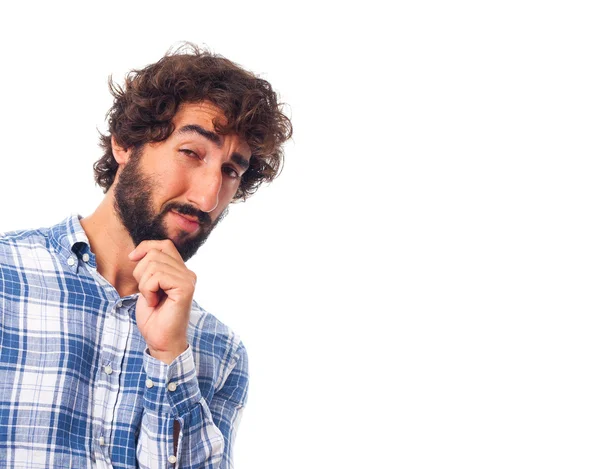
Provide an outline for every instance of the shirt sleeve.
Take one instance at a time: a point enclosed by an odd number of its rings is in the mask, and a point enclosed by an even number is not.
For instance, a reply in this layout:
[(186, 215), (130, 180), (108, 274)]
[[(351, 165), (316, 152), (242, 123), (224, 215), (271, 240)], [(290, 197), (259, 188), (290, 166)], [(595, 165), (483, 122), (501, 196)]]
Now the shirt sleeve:
[(246, 349), (242, 343), (240, 343), (233, 366), (223, 386), (214, 396), (210, 404), (210, 410), (214, 421), (224, 438), (224, 452), (221, 464), (219, 469), (233, 469), (233, 446), (243, 410), (247, 400), (248, 386), (248, 362)]
[[(247, 360), (245, 348), (240, 344), (231, 362), (230, 371), (223, 386), (214, 396), (209, 406), (200, 392), (193, 355), (190, 347), (169, 365), (157, 360), (146, 351), (144, 358), (147, 379), (145, 384), (144, 403), (140, 433), (137, 445), (137, 458), (140, 469), (158, 468), (162, 469), (221, 468), (231, 468), (231, 451), (236, 429), (247, 394)], [(175, 420), (179, 422), (180, 429), (176, 455), (174, 449), (173, 432)]]

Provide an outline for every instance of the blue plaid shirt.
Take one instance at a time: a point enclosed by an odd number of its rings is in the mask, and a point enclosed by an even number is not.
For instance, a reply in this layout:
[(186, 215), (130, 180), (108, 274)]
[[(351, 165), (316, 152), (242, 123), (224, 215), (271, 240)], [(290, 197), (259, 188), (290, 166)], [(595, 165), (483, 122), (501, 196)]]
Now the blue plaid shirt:
[[(31, 469), (66, 468), (232, 468), (231, 451), (242, 409), (246, 401), (248, 380), (246, 351), (238, 336), (194, 302), (188, 332), (189, 348), (169, 366), (150, 356), (135, 321), (136, 294), (121, 298), (117, 292), (96, 270), (96, 261), (77, 216), (72, 216), (54, 227), (37, 230), (14, 232), (0, 236), (0, 467)], [(175, 455), (173, 436), (175, 419), (181, 428)]]

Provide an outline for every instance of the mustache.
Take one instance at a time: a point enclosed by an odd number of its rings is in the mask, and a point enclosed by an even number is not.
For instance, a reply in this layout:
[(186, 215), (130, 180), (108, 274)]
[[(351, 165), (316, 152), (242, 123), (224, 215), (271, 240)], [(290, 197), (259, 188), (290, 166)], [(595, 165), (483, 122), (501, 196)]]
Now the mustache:
[(196, 217), (198, 221), (201, 226), (209, 227), (213, 223), (211, 218), (209, 214), (197, 209), (191, 205), (174, 202), (171, 202), (165, 206), (163, 210), (163, 214), (165, 214), (169, 211), (173, 210), (178, 212), (184, 215)]

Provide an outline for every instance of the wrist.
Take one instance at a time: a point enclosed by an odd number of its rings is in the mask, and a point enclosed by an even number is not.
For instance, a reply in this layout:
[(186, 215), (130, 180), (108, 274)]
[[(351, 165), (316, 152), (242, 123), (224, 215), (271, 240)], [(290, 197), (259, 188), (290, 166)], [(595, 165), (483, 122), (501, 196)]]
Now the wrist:
[(180, 355), (186, 350), (188, 346), (187, 342), (173, 347), (168, 350), (160, 350), (154, 349), (149, 346), (148, 350), (151, 356), (164, 363), (169, 365)]

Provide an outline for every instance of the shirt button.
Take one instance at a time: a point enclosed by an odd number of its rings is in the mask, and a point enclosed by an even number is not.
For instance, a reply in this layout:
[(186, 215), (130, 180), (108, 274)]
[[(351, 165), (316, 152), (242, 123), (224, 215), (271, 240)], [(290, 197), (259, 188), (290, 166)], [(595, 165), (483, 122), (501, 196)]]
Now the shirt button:
[(123, 306), (123, 303), (120, 299), (117, 303), (117, 307), (120, 308)]
[(87, 263), (88, 262), (90, 257), (89, 254), (85, 253), (82, 256), (82, 260)]
[(172, 455), (168, 457), (168, 459), (169, 463), (174, 464), (177, 462), (177, 457), (174, 455)]
[(104, 446), (105, 445), (105, 441), (104, 436), (103, 438), (102, 436), (98, 438), (98, 443), (100, 446)]
[(69, 266), (73, 266), (75, 263), (75, 259), (73, 257), (69, 257), (67, 261), (67, 263)]
[(149, 389), (153, 387), (154, 385), (153, 381), (151, 379), (147, 379), (145, 382), (145, 387)]
[(106, 365), (105, 367), (104, 365), (104, 370), (106, 374), (111, 375), (113, 371), (110, 365)]
[(174, 382), (170, 382), (167, 387), (168, 390), (172, 392), (176, 390), (177, 388), (177, 384)]

